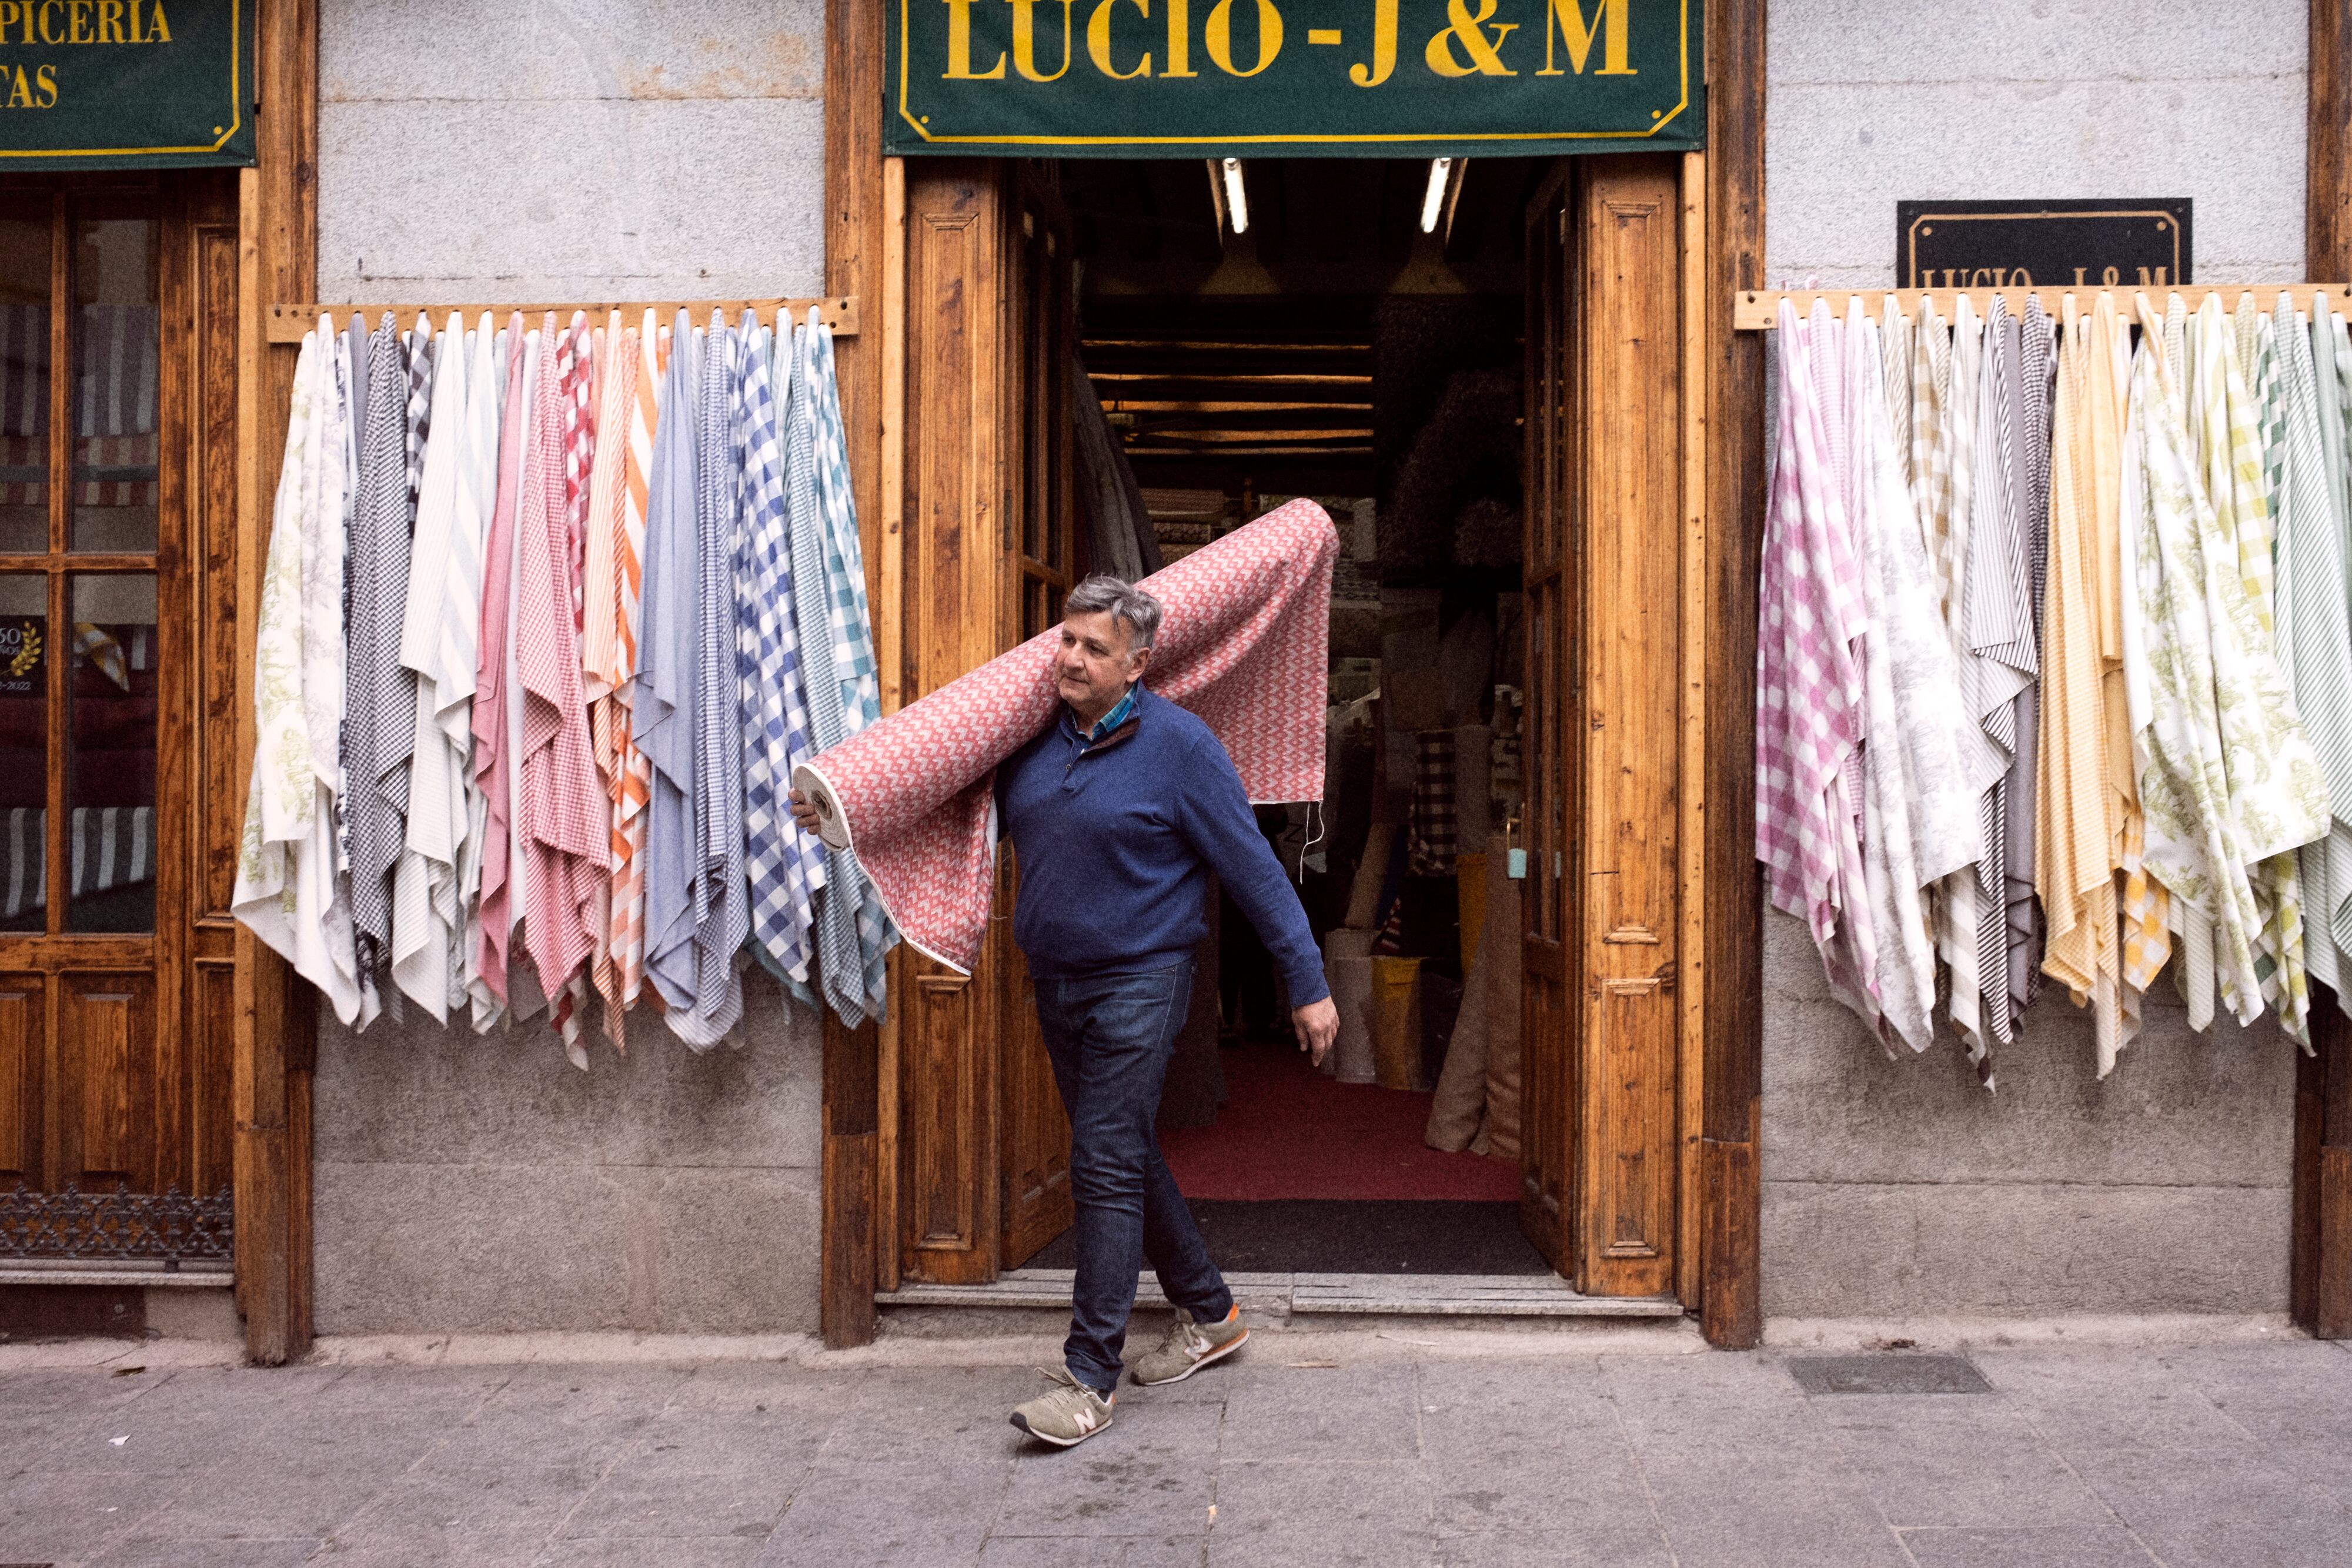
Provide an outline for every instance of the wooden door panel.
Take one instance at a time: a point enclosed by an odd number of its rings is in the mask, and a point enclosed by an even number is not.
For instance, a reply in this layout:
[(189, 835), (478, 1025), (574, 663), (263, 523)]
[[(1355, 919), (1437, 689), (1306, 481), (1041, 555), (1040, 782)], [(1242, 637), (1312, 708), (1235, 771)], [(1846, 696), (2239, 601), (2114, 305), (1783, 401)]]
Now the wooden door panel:
[(188, 556), (196, 571), (187, 601), (193, 611), (194, 674), (195, 678), (194, 871), (190, 913), (228, 913), (236, 878), (241, 843), (243, 791), (239, 789), (238, 709), (243, 706), (237, 679), (236, 497), (237, 234), (234, 224), (203, 226), (196, 234), (195, 279), (197, 290), (194, 471), (185, 490), (189, 506)]
[(1581, 599), (1580, 821), (1584, 1030), (1580, 1042), (1580, 1288), (1595, 1294), (1663, 1294), (1673, 1289), (1673, 1228), (1678, 1182), (1674, 1114), (1679, 1020), (1673, 985), (1677, 950), (1681, 492), (1679, 167), (1668, 158), (1592, 159), (1581, 169), (1580, 457), (1580, 570), (1570, 591)]
[[(908, 702), (983, 663), (998, 652), (1003, 590), (1000, 426), (1001, 376), (1000, 176), (988, 162), (919, 159), (907, 175), (906, 617)], [(984, 1282), (995, 1275), (1001, 1194), (997, 1170), (997, 947), (991, 941), (973, 976), (964, 977), (916, 955), (906, 961), (914, 994), (902, 1014), (898, 1089), (901, 1265), (907, 1278), (942, 1282)]]
[(158, 1105), (166, 1096), (161, 1075), (155, 1021), (155, 983), (152, 973), (100, 975), (68, 974), (58, 979), (58, 1056), (68, 1114), (63, 1118), (65, 1177), (88, 1191), (95, 1184), (126, 1181), (141, 1190), (157, 1190)]
[(941, 1282), (983, 1282), (993, 1275), (994, 1206), (987, 1201), (993, 1162), (988, 1159), (991, 1074), (983, 1059), (989, 1042), (981, 1037), (974, 992), (986, 989), (979, 973), (968, 977), (919, 956), (915, 961), (915, 993), (902, 1051), (908, 1071), (904, 1091), (909, 1161), (906, 1185), (909, 1226), (908, 1270), (914, 1277)]
[(1574, 601), (1569, 591), (1576, 538), (1573, 321), (1572, 243), (1570, 165), (1561, 162), (1530, 202), (1527, 216), (1527, 329), (1524, 577), (1525, 681), (1522, 728), (1526, 791), (1519, 842), (1524, 846), (1521, 1061), (1521, 1228), (1556, 1270), (1573, 1275), (1575, 1036), (1578, 992), (1571, 984), (1570, 802), (1576, 785), (1573, 706)]
[(187, 1190), (199, 1197), (216, 1193), (232, 1182), (235, 1132), (233, 1114), (233, 1060), (235, 1020), (235, 971), (231, 963), (200, 958), (194, 967), (194, 1002), (189, 1012), (190, 1032), (191, 1124), (188, 1130)]
[(43, 1096), (42, 1050), (45, 1039), (43, 981), (39, 976), (0, 975), (0, 1191), (20, 1183), (36, 1189), (45, 1183), (39, 1151)]
[[(1074, 1217), (1069, 1174), (1070, 1128), (1053, 1075), (1036, 1011), (1034, 982), (1006, 932), (1003, 936), (1006, 982), (1001, 1016), (1003, 1182), (1002, 1268), (1017, 1268), (1066, 1229)], [(1017, 875), (1012, 875), (999, 902), (1000, 924), (1007, 925), (1017, 891)]]
[[(1003, 240), (1007, 313), (1004, 374), (1008, 435), (1003, 514), (1010, 571), (1004, 573), (1003, 646), (1013, 646), (1056, 623), (1075, 573), (1069, 372), (1075, 328), (1070, 223), (1057, 195), (1029, 171), (1010, 172)], [(1018, 888), (1018, 868), (1008, 866), (999, 881), (995, 937), (1004, 981), (1000, 1002), (1002, 1167), (1003, 1171), (1002, 1268), (1018, 1267), (1069, 1227), (1075, 1216), (1068, 1176), (1070, 1133), (1035, 1013), (1034, 984), (1009, 931)]]

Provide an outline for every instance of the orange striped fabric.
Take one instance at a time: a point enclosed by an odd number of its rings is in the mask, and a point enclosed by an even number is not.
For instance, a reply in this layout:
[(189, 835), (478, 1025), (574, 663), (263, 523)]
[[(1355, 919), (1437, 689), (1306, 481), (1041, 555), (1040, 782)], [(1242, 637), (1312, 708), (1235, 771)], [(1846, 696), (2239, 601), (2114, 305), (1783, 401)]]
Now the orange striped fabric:
[[(622, 660), (623, 582), (620, 564), (625, 551), (619, 541), (627, 452), (625, 434), (635, 390), (637, 333), (624, 329), (617, 310), (598, 334), (597, 442), (592, 473), (586, 521), (582, 655), (595, 767), (608, 802), (618, 801), (620, 771), (619, 755), (625, 737), (626, 710), (616, 693), (629, 674)], [(626, 1048), (619, 972), (614, 961), (611, 884), (598, 887), (591, 904), (591, 980), (604, 1004), (604, 1030), (616, 1048)], [(620, 858), (617, 841), (611, 848), (614, 862)]]
[(606, 734), (612, 758), (607, 781), (612, 808), (612, 876), (609, 918), (610, 991), (598, 980), (607, 1002), (608, 1030), (619, 1042), (619, 1013), (634, 1005), (643, 989), (645, 882), (642, 860), (651, 789), (651, 763), (634, 743), (631, 731), (631, 685), (636, 669), (646, 490), (667, 341), (649, 308), (638, 331), (627, 338), (633, 366), (628, 377), (625, 450), (609, 524), (617, 602), (608, 674), (612, 687)]

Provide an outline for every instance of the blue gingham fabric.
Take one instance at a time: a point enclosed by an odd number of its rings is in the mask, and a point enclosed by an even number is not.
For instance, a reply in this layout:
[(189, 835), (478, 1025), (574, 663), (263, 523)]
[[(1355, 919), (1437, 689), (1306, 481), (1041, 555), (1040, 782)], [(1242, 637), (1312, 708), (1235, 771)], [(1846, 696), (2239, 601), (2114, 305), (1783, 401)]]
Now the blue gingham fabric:
[(737, 392), (734, 446), (738, 487), (736, 552), (737, 662), (744, 736), (745, 855), (753, 955), (782, 978), (805, 983), (813, 950), (814, 902), (827, 872), (821, 841), (799, 831), (786, 802), (793, 768), (813, 756), (802, 686), (785, 505), (785, 467), (772, 388), (772, 336), (747, 311), (740, 333), (747, 352)]
[[(795, 331), (793, 387), (786, 418), (786, 496), (799, 627), (814, 746), (820, 753), (879, 720), (879, 698), (856, 513), (850, 488), (830, 329), (814, 320)], [(852, 852), (829, 850), (826, 885), (818, 905), (816, 934), (824, 998), (845, 1025), (882, 1017), (886, 998), (887, 953), (899, 939)]]

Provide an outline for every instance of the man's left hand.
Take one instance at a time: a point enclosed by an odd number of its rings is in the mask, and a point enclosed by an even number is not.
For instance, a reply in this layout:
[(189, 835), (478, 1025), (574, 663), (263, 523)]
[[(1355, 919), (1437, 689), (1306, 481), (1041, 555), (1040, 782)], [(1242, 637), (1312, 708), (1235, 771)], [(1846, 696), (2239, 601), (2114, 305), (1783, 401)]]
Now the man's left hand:
[(1302, 1049), (1309, 1053), (1311, 1062), (1318, 1068), (1335, 1041), (1339, 1025), (1335, 1003), (1328, 997), (1318, 1001), (1294, 1009), (1294, 1021)]

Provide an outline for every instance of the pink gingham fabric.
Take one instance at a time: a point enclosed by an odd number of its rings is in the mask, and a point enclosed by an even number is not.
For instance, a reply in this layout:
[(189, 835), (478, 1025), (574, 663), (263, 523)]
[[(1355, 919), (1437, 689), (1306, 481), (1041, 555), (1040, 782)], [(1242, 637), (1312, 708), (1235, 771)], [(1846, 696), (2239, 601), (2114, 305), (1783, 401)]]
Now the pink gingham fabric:
[[(918, 951), (966, 973), (980, 956), (993, 889), (992, 779), (996, 765), (1051, 723), (1058, 699), (1050, 668), (1059, 632), (1055, 627), (803, 764), (793, 778), (854, 850), (897, 926)], [(1166, 610), (1147, 681), (1153, 691), (1201, 716), (1228, 750), (1251, 800), (1264, 804), (1322, 799), (1330, 588), (1339, 539), (1328, 515), (1309, 499), (1290, 502), (1144, 580)]]
[(1774, 906), (1806, 918), (1835, 984), (1865, 994), (1874, 970), (1863, 893), (1864, 878), (1850, 776), (1856, 776), (1864, 721), (1862, 639), (1867, 624), (1857, 558), (1832, 470), (1807, 330), (1785, 300), (1775, 341), (1781, 358), (1778, 433), (1759, 582), (1757, 750), (1757, 851)]

